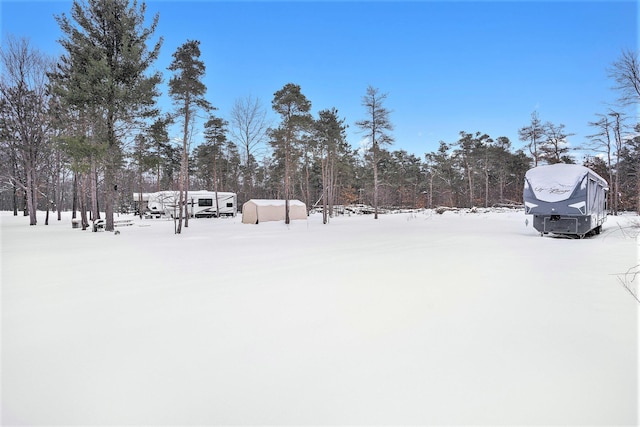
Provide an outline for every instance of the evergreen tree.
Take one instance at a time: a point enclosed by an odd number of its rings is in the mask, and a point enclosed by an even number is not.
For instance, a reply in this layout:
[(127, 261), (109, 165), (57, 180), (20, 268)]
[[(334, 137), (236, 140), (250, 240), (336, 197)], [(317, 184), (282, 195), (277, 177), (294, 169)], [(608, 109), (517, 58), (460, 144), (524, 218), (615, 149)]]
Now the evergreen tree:
[(566, 154), (569, 152), (569, 148), (567, 138), (573, 135), (565, 132), (565, 124), (556, 125), (548, 121), (543, 127), (544, 141), (539, 147), (539, 158), (545, 161), (549, 164), (564, 163), (573, 163), (573, 160)]
[(476, 175), (479, 175), (481, 171), (488, 170), (489, 167), (486, 161), (483, 161), (485, 157), (487, 146), (494, 141), (486, 134), (479, 132), (473, 134), (462, 131), (460, 134), (460, 138), (457, 144), (458, 148), (453, 153), (460, 162), (467, 184), (469, 207), (473, 207), (476, 203), (475, 190), (476, 185), (475, 182)]
[(218, 159), (221, 155), (221, 148), (227, 141), (226, 133), (228, 123), (224, 120), (215, 116), (211, 116), (205, 124), (205, 143), (208, 148), (209, 160), (211, 162), (213, 177), (213, 189), (216, 195), (216, 216), (219, 217), (219, 210), (217, 192), (218, 194)]
[(165, 116), (157, 118), (147, 129), (148, 147), (147, 160), (148, 164), (155, 172), (156, 191), (161, 191), (162, 186), (161, 181), (162, 181), (161, 172), (163, 172), (166, 178), (168, 171), (172, 169), (170, 162), (176, 156), (172, 155), (173, 147), (171, 147), (168, 132), (168, 126), (174, 121), (169, 114)]
[(169, 94), (172, 98), (177, 108), (177, 113), (183, 121), (183, 134), (181, 171), (179, 185), (179, 215), (176, 233), (181, 234), (184, 212), (185, 227), (188, 227), (188, 212), (186, 203), (189, 179), (189, 146), (190, 128), (198, 109), (209, 111), (212, 107), (205, 99), (206, 87), (202, 81), (205, 74), (205, 65), (200, 59), (200, 41), (189, 40), (177, 49), (173, 56), (173, 60), (168, 69), (176, 74), (169, 80)]
[(636, 125), (635, 130), (635, 136), (627, 140), (625, 145), (621, 151), (620, 156), (620, 160), (618, 164), (618, 175), (622, 178), (618, 188), (621, 195), (621, 209), (636, 210), (637, 214), (640, 215), (640, 135), (640, 125)]
[(380, 147), (392, 143), (393, 139), (390, 133), (394, 129), (390, 119), (390, 111), (383, 105), (388, 95), (380, 93), (378, 89), (371, 86), (368, 86), (366, 95), (362, 97), (362, 104), (365, 108), (366, 114), (366, 118), (355, 123), (360, 128), (365, 137), (369, 140), (371, 147), (373, 175), (374, 195), (374, 218), (378, 220), (378, 202), (379, 190), (378, 167), (378, 160), (380, 156)]
[(529, 152), (530, 152), (534, 160), (534, 166), (538, 166), (539, 160), (539, 144), (541, 143), (544, 136), (544, 127), (536, 111), (531, 114), (531, 120), (530, 125), (519, 129), (519, 139), (528, 143)]
[(91, 114), (91, 120), (99, 124), (101, 139), (99, 143), (105, 146), (105, 156), (98, 160), (104, 165), (106, 231), (113, 231), (113, 216), (117, 190), (116, 178), (121, 164), (122, 141), (123, 135), (121, 125), (128, 125), (153, 113), (157, 85), (161, 79), (158, 73), (149, 76), (145, 74), (158, 55), (162, 40), (157, 41), (152, 50), (147, 50), (147, 43), (155, 30), (158, 20), (157, 14), (149, 27), (143, 27), (147, 5), (133, 0), (131, 5), (129, 0), (73, 0), (70, 18), (65, 14), (55, 17), (64, 35), (60, 42), (65, 51), (53, 76), (55, 90), (70, 108), (84, 114)]
[(508, 137), (501, 136), (497, 138), (494, 145), (490, 149), (489, 157), (493, 166), (493, 171), (497, 180), (498, 190), (498, 194), (497, 199), (498, 203), (505, 203), (505, 189), (507, 180), (509, 176), (509, 163), (511, 156), (510, 150), (511, 146), (511, 142)]
[(457, 167), (453, 156), (450, 152), (450, 146), (442, 140), (436, 153), (426, 153), (427, 170), (429, 171), (429, 199), (428, 204), (431, 208), (437, 205), (443, 205), (451, 207), (456, 206), (459, 198), (460, 187), (464, 185), (464, 176)]
[(339, 119), (337, 109), (334, 108), (329, 110), (323, 110), (318, 113), (318, 118), (315, 122), (314, 137), (316, 145), (317, 154), (321, 165), (321, 179), (323, 215), (323, 224), (329, 223), (329, 217), (333, 215), (332, 209), (335, 202), (337, 173), (336, 172), (339, 152), (341, 145), (345, 140), (346, 125), (344, 123), (345, 119)]
[(283, 192), (285, 203), (285, 223), (290, 224), (289, 201), (293, 194), (292, 178), (294, 171), (294, 163), (297, 148), (301, 141), (301, 135), (303, 131), (308, 130), (312, 122), (309, 112), (312, 103), (302, 94), (300, 86), (289, 82), (281, 89), (275, 93), (272, 102), (272, 109), (281, 116), (281, 123), (279, 127), (270, 131), (271, 144), (274, 149), (274, 154), (283, 161)]

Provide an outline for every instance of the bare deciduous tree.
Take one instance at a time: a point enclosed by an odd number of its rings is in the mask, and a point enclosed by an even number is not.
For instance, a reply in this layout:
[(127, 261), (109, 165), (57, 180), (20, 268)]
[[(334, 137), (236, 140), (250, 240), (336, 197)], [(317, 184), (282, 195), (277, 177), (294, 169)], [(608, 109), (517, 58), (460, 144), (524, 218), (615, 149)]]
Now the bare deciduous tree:
[(638, 52), (629, 49), (623, 50), (619, 58), (614, 62), (609, 70), (609, 77), (613, 79), (616, 83), (615, 89), (619, 91), (620, 95), (619, 100), (622, 105), (626, 105), (637, 104), (640, 100), (640, 60), (638, 56)]
[(19, 165), (22, 169), (21, 176), (10, 177), (11, 181), (23, 189), (26, 195), (27, 208), (30, 216), (30, 225), (37, 225), (36, 209), (38, 205), (40, 170), (46, 166), (45, 151), (50, 142), (48, 135), (49, 120), (47, 116), (48, 112), (47, 73), (50, 69), (51, 61), (42, 53), (31, 47), (28, 40), (9, 37), (6, 44), (0, 51), (0, 62), (3, 70), (0, 80), (0, 100), (2, 104), (4, 133)]
[[(589, 148), (597, 152), (604, 153), (606, 156), (606, 163), (609, 180), (609, 184), (613, 186), (614, 180), (614, 167), (612, 157), (615, 153), (614, 145), (611, 138), (612, 125), (609, 119), (609, 115), (603, 114), (598, 114), (599, 120), (593, 122), (589, 122), (589, 125), (597, 129), (597, 133), (586, 136), (590, 141)], [(607, 195), (609, 199), (609, 207), (615, 209), (617, 202), (617, 198), (613, 196), (617, 193), (614, 191), (609, 191)], [(614, 197), (616, 202), (613, 202)]]
[[(625, 116), (618, 112), (613, 111), (608, 114), (614, 119), (612, 126), (612, 131), (614, 139), (616, 158), (616, 169), (620, 162), (620, 155), (623, 149), (624, 141), (622, 135), (622, 130)], [(613, 187), (614, 194), (613, 201), (614, 202), (613, 209), (615, 215), (618, 215), (620, 191), (620, 174), (616, 172), (614, 175), (614, 181), (610, 183)]]
[(230, 113), (229, 130), (231, 136), (241, 152), (243, 157), (244, 176), (243, 177), (243, 189), (244, 197), (248, 199), (253, 189), (253, 173), (255, 166), (254, 154), (265, 141), (267, 132), (269, 126), (266, 116), (266, 112), (259, 98), (255, 98), (250, 95), (246, 97), (237, 99), (234, 104)]

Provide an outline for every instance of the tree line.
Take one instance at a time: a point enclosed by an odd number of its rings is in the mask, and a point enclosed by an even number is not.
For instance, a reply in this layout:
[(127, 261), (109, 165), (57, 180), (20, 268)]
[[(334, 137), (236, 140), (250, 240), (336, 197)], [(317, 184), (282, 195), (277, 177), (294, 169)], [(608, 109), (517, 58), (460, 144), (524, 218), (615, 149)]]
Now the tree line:
[[(29, 215), (31, 225), (37, 225), (36, 209), (47, 210), (45, 225), (51, 212), (70, 210), (80, 215), (83, 228), (104, 212), (107, 230), (113, 230), (113, 216), (134, 208), (133, 193), (179, 189), (181, 207), (177, 232), (188, 226), (185, 201), (189, 188), (236, 192), (240, 203), (251, 198), (278, 198), (288, 201), (295, 198), (322, 210), (324, 223), (329, 222), (336, 206), (358, 203), (372, 206), (375, 218), (382, 207), (419, 207), (520, 205), (524, 174), (533, 165), (574, 162), (566, 141), (571, 135), (562, 124), (543, 122), (534, 110), (529, 121), (517, 133), (525, 148), (516, 150), (507, 136), (493, 137), (479, 131), (460, 131), (458, 141), (441, 141), (437, 150), (420, 157), (401, 149), (392, 150), (394, 139), (391, 113), (384, 105), (389, 95), (370, 85), (361, 99), (362, 117), (353, 123), (368, 145), (360, 149), (352, 148), (346, 139), (347, 121), (335, 107), (310, 114), (312, 104), (299, 85), (290, 82), (274, 93), (270, 108), (280, 117), (277, 123), (267, 121), (267, 108), (260, 99), (249, 96), (238, 98), (224, 119), (206, 96), (205, 65), (200, 58), (200, 41), (188, 40), (173, 53), (168, 84), (173, 111), (161, 111), (157, 103), (162, 74), (148, 72), (161, 51), (162, 38), (149, 46), (160, 16), (156, 15), (145, 27), (145, 4), (123, 0), (74, 2), (70, 12), (56, 17), (64, 37), (59, 41), (65, 52), (60, 58), (50, 58), (30, 45), (28, 39), (8, 37), (0, 52), (3, 71), (0, 86), (0, 208)], [(611, 187), (609, 205), (612, 212), (640, 209), (640, 126), (620, 110), (640, 100), (640, 70), (637, 52), (626, 50), (608, 69), (619, 95), (618, 106), (598, 114), (590, 124), (594, 131), (582, 148), (591, 153), (582, 162), (607, 179)], [(180, 142), (170, 139), (170, 128), (180, 127)]]

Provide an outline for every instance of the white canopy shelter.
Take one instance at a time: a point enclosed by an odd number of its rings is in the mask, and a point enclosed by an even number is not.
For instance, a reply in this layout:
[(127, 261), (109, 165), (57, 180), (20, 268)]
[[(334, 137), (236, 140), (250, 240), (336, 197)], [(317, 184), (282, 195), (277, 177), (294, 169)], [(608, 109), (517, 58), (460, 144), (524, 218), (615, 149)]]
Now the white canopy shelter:
[[(252, 199), (243, 204), (242, 211), (242, 222), (246, 224), (257, 224), (261, 222), (272, 221), (285, 221), (285, 200), (273, 199)], [(302, 202), (298, 200), (289, 200), (289, 214), (290, 220), (296, 220), (307, 219), (307, 214), (306, 205)]]

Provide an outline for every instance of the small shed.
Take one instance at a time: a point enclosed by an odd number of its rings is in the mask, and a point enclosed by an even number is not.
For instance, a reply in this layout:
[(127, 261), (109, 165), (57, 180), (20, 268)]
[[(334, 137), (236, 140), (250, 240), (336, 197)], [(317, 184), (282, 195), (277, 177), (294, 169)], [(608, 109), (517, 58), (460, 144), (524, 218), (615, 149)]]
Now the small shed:
[[(246, 224), (257, 224), (261, 222), (272, 221), (285, 221), (285, 200), (277, 199), (251, 199), (243, 204), (242, 211), (242, 222)], [(296, 220), (307, 219), (307, 212), (306, 205), (302, 202), (298, 200), (289, 200), (289, 214), (290, 220)]]

